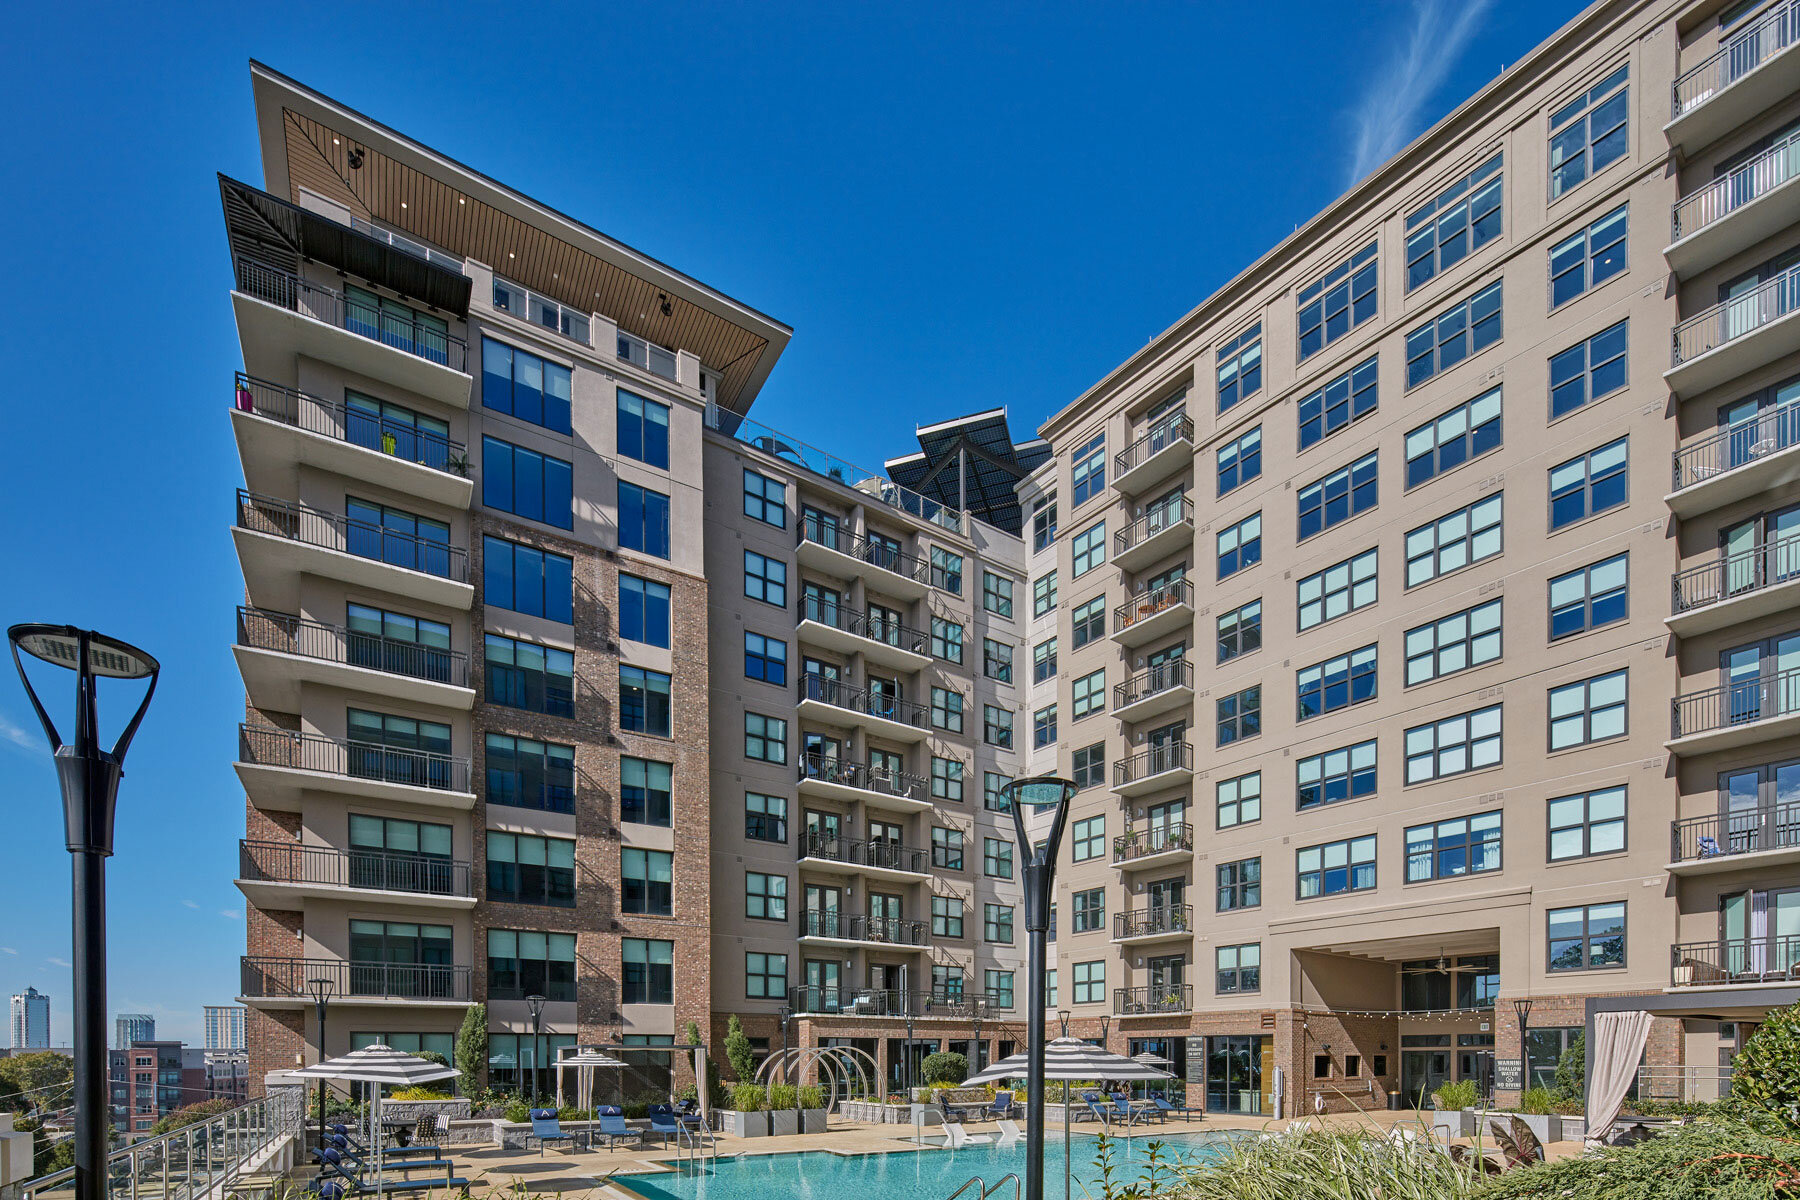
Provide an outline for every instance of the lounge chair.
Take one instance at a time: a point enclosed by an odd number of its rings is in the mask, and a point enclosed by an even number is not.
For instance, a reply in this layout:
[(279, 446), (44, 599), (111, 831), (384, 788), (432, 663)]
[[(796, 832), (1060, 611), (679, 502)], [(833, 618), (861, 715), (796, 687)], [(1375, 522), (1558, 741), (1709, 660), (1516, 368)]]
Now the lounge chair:
[(983, 1115), (997, 1120), (1010, 1117), (1014, 1110), (1014, 1097), (1010, 1091), (1001, 1091), (996, 1094), (991, 1104)]
[(1016, 1121), (1008, 1119), (1002, 1119), (997, 1122), (998, 1134), (996, 1145), (1003, 1147), (1011, 1145), (1019, 1141), (1022, 1136), (1021, 1128)]
[(594, 1136), (606, 1138), (609, 1150), (622, 1140), (641, 1146), (643, 1139), (643, 1132), (626, 1126), (620, 1107), (608, 1105), (599, 1109), (597, 1115), (598, 1129), (594, 1131)]
[[(455, 1165), (448, 1160), (437, 1156), (426, 1157), (389, 1154), (384, 1155), (382, 1164), (385, 1171), (404, 1173), (418, 1169), (450, 1169)], [(351, 1150), (344, 1135), (329, 1135), (325, 1149), (334, 1150), (338, 1155), (340, 1164), (357, 1173), (365, 1175), (372, 1173), (375, 1168), (371, 1156)], [(322, 1151), (314, 1151), (314, 1158), (323, 1162)]]
[(453, 1167), (447, 1168), (443, 1179), (436, 1176), (424, 1179), (384, 1179), (379, 1186), (346, 1169), (339, 1151), (334, 1148), (328, 1148), (320, 1153), (320, 1174), (309, 1190), (321, 1196), (334, 1195), (381, 1195), (435, 1190), (441, 1188), (450, 1191), (469, 1188), (469, 1181), (455, 1176)]
[(540, 1148), (541, 1158), (547, 1145), (553, 1142), (564, 1144), (572, 1150), (575, 1143), (574, 1136), (561, 1131), (556, 1109), (530, 1109), (530, 1117), (532, 1132), (528, 1136), (528, 1141), (535, 1140)]
[(960, 1111), (952, 1110), (941, 1095), (937, 1097), (937, 1105), (943, 1124), (947, 1126), (954, 1124), (960, 1124), (965, 1119)]
[(652, 1105), (647, 1112), (650, 1125), (650, 1133), (662, 1136), (665, 1146), (682, 1134), (682, 1128), (673, 1109), (666, 1105)]
[(1124, 1120), (1129, 1125), (1142, 1121), (1147, 1122), (1152, 1119), (1161, 1122), (1167, 1121), (1164, 1115), (1158, 1108), (1134, 1108), (1128, 1096), (1124, 1094), (1119, 1094), (1114, 1097), (1114, 1115)]
[[(344, 1138), (344, 1144), (338, 1149), (348, 1149), (365, 1158), (373, 1156), (373, 1150), (356, 1138), (346, 1125), (339, 1123), (326, 1127), (329, 1131), (325, 1145), (334, 1145), (330, 1138)], [(389, 1146), (384, 1149), (384, 1160), (397, 1160), (409, 1157), (440, 1158), (440, 1147), (434, 1144), (414, 1144), (406, 1147)]]
[(1104, 1105), (1098, 1097), (1094, 1097), (1085, 1099), (1085, 1104), (1090, 1113), (1104, 1125), (1109, 1127), (1115, 1112), (1110, 1106)]
[(1165, 1121), (1171, 1115), (1180, 1114), (1185, 1121), (1191, 1121), (1198, 1111), (1184, 1102), (1178, 1105), (1171, 1102), (1165, 1097), (1159, 1095), (1152, 1097), (1152, 1102)]
[(993, 1139), (986, 1135), (970, 1135), (962, 1124), (946, 1124), (947, 1148), (955, 1150), (966, 1146), (980, 1144), (990, 1144)]

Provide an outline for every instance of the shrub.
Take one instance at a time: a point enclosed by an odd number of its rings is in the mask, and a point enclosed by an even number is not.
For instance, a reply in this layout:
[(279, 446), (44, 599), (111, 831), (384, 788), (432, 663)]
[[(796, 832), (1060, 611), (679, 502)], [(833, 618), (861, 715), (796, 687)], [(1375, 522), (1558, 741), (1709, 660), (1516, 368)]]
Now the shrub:
[(585, 1108), (580, 1108), (573, 1105), (566, 1105), (558, 1110), (557, 1115), (559, 1121), (587, 1121), (593, 1119), (593, 1110)]
[(784, 1083), (772, 1084), (768, 1090), (768, 1108), (772, 1111), (790, 1111), (797, 1107), (797, 1090), (793, 1085)]
[(484, 1081), (488, 1055), (487, 1012), (485, 1004), (474, 1004), (467, 1009), (454, 1045), (455, 1064), (462, 1073), (460, 1083), (465, 1090), (472, 1092), (479, 1088)]
[(627, 1119), (643, 1119), (648, 1117), (649, 1103), (641, 1101), (632, 1101), (621, 1105), (622, 1116)]
[(1521, 1094), (1517, 1111), (1531, 1115), (1548, 1115), (1554, 1112), (1554, 1097), (1549, 1089), (1542, 1087), (1532, 1087), (1524, 1090)]
[(1734, 1101), (1748, 1109), (1768, 1113), (1792, 1128), (1800, 1126), (1800, 1004), (1768, 1013), (1734, 1059), (1731, 1095)]
[(921, 1064), (921, 1076), (925, 1084), (959, 1086), (969, 1074), (969, 1063), (964, 1053), (951, 1051), (940, 1051), (928, 1055)]
[(1712, 1200), (1772, 1200), (1793, 1194), (1789, 1182), (1800, 1175), (1800, 1144), (1785, 1135), (1784, 1127), (1766, 1117), (1755, 1123), (1731, 1119), (1708, 1119), (1672, 1128), (1636, 1145), (1599, 1148), (1596, 1152), (1510, 1172), (1490, 1182), (1480, 1200)]
[(822, 1089), (815, 1085), (806, 1085), (798, 1089), (799, 1106), (803, 1109), (812, 1110), (825, 1108), (825, 1099)]
[(232, 1102), (224, 1098), (192, 1104), (172, 1111), (152, 1125), (151, 1135), (158, 1135), (193, 1124), (202, 1122), (233, 1107)]
[(754, 1058), (751, 1045), (735, 1013), (729, 1017), (724, 1047), (726, 1055), (739, 1082), (750, 1082), (754, 1076)]
[(758, 1112), (764, 1109), (765, 1094), (762, 1088), (752, 1083), (741, 1082), (730, 1088), (730, 1108), (742, 1112)]
[(1180, 1182), (1155, 1194), (1179, 1196), (1184, 1200), (1336, 1200), (1347, 1197), (1380, 1197), (1395, 1200), (1470, 1200), (1478, 1194), (1483, 1176), (1475, 1162), (1461, 1162), (1441, 1153), (1394, 1153), (1392, 1143), (1370, 1131), (1330, 1132), (1310, 1131), (1297, 1136), (1251, 1137), (1222, 1144), (1217, 1158), (1204, 1167), (1176, 1168)]
[(1469, 1079), (1445, 1083), (1432, 1093), (1440, 1110), (1456, 1110), (1474, 1107), (1478, 1097), (1475, 1080)]
[(444, 1100), (454, 1098), (452, 1093), (435, 1086), (421, 1085), (396, 1089), (387, 1099), (403, 1101), (425, 1101)]
[(1560, 1100), (1585, 1102), (1585, 1031), (1576, 1035), (1559, 1057), (1555, 1072), (1555, 1095)]
[(504, 1107), (504, 1119), (509, 1122), (516, 1123), (527, 1123), (530, 1119), (530, 1108), (522, 1099), (514, 1098)]

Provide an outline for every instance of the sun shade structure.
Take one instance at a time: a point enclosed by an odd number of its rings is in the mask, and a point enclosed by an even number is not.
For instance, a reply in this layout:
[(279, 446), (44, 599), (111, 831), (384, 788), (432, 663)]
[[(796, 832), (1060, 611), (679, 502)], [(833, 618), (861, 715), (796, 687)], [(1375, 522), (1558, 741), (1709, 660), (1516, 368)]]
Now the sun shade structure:
[(413, 1086), (461, 1076), (460, 1070), (395, 1050), (384, 1044), (376, 1043), (342, 1056), (288, 1072), (290, 1078), (316, 1078), (373, 1084), (374, 1102), (371, 1119), (370, 1142), (376, 1149), (376, 1191), (380, 1190), (383, 1179), (383, 1142), (381, 1131), (382, 1087)]
[(553, 1066), (556, 1074), (558, 1105), (562, 1105), (564, 1094), (563, 1088), (564, 1072), (566, 1068), (576, 1068), (576, 1107), (586, 1109), (592, 1108), (593, 1071), (600, 1068), (623, 1069), (627, 1064), (619, 1059), (592, 1048), (582, 1048), (577, 1053), (558, 1060)]
[(1052, 449), (1042, 438), (1014, 443), (1008, 425), (1004, 407), (915, 428), (921, 452), (888, 460), (884, 465), (893, 482), (1012, 534), (1021, 533), (1023, 516), (1016, 490), (1018, 483), (1048, 460)]

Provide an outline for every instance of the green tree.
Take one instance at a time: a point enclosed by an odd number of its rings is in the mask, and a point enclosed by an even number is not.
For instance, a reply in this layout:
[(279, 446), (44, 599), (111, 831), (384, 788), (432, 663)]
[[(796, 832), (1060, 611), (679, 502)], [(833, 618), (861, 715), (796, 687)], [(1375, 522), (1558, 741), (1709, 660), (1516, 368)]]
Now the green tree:
[(462, 1073), (460, 1080), (462, 1090), (466, 1093), (475, 1093), (484, 1083), (488, 1052), (487, 1011), (485, 1004), (474, 1004), (467, 1009), (454, 1046), (455, 1064)]
[(1574, 1036), (1559, 1058), (1555, 1070), (1555, 1084), (1554, 1093), (1557, 1099), (1565, 1101), (1580, 1101), (1585, 1099), (1585, 1031)]
[(65, 1055), (46, 1051), (16, 1055), (0, 1060), (0, 1107), (17, 1112), (40, 1112), (66, 1106), (73, 1075), (73, 1059)]
[(1791, 1129), (1800, 1127), (1800, 1004), (1769, 1012), (1733, 1060), (1731, 1098), (1745, 1109), (1767, 1113)]
[(969, 1074), (969, 1064), (966, 1056), (960, 1052), (940, 1051), (929, 1055), (921, 1062), (920, 1073), (924, 1084), (933, 1086), (942, 1085), (959, 1086)]
[(736, 1014), (732, 1014), (728, 1020), (725, 1042), (725, 1052), (738, 1080), (747, 1083), (752, 1081), (754, 1076), (754, 1059), (751, 1045)]

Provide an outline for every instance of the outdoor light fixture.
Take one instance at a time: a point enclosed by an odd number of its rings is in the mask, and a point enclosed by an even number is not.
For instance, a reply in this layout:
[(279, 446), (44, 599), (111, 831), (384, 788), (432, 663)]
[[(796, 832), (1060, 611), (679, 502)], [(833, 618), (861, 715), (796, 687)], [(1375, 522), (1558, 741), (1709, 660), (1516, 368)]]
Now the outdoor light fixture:
[(532, 1080), (532, 1092), (534, 1103), (540, 1094), (538, 1087), (538, 1078), (540, 1067), (540, 1052), (542, 1013), (547, 998), (540, 994), (532, 994), (525, 997), (533, 1029)]
[[(327, 1010), (335, 988), (335, 980), (329, 977), (317, 977), (306, 980), (307, 991), (315, 1002), (319, 1033), (318, 1048), (318, 1061), (323, 1062), (326, 1058), (325, 1037)], [(326, 1081), (321, 1077), (318, 1090), (319, 1132), (319, 1146), (322, 1150), (325, 1145), (325, 1117)]]
[(1069, 1010), (1058, 1010), (1058, 1016), (1061, 1027), (1061, 1036), (1068, 1037), (1068, 1026), (1071, 1016)]
[(1528, 998), (1514, 998), (1513, 1003), (1518, 1025), (1520, 1048), (1519, 1055), (1521, 1066), (1521, 1084), (1525, 1087), (1530, 1087), (1529, 1068), (1529, 1053), (1527, 1041), (1528, 1020), (1532, 1005), (1532, 1000)]
[(1101, 1023), (1101, 1044), (1102, 1048), (1106, 1048), (1109, 1037), (1111, 1017), (1111, 1014), (1102, 1014), (1100, 1019)]
[(348, 152), (347, 159), (347, 163), (350, 169), (354, 170), (358, 170), (362, 167), (364, 159), (364, 150), (360, 147), (354, 147)]
[[(62, 793), (66, 847), (72, 857), (73, 890), (72, 905), (74, 1014), (75, 1200), (106, 1200), (108, 1182), (108, 1138), (112, 1110), (108, 1097), (109, 1062), (106, 1039), (105, 859), (113, 854), (114, 817), (124, 758), (153, 697), (160, 668), (156, 659), (128, 643), (73, 626), (18, 624), (7, 631), (13, 659), (32, 706), (49, 740)], [(75, 742), (66, 745), (32, 686), (19, 652), (76, 673)], [(149, 680), (141, 701), (110, 752), (99, 748), (97, 679)]]

